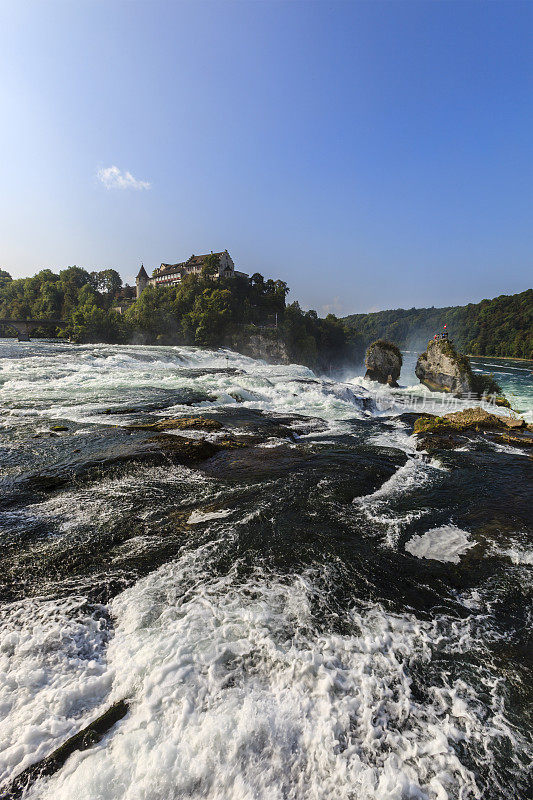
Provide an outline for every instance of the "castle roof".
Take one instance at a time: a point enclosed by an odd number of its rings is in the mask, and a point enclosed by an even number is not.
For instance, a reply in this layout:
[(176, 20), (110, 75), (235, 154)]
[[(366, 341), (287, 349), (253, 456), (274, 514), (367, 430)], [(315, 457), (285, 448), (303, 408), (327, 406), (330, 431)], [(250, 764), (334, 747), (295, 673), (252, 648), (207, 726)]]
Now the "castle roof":
[(137, 279), (144, 279), (148, 280), (148, 275), (145, 270), (143, 265), (141, 265), (141, 267), (137, 275)]
[(201, 255), (193, 255), (187, 260), (186, 265), (190, 266), (199, 265), (203, 263), (208, 256), (214, 255), (220, 257), (225, 253), (220, 252), (218, 253), (212, 253)]
[(191, 255), (187, 261), (174, 264), (161, 263), (160, 267), (156, 270), (158, 275), (181, 272), (185, 272), (195, 267), (201, 266), (207, 257), (214, 255), (220, 257), (227, 251), (217, 253), (210, 253), (202, 255)]
[(182, 271), (186, 268), (184, 263), (168, 264), (162, 263), (157, 270), (158, 274), (169, 272), (173, 272), (171, 273)]

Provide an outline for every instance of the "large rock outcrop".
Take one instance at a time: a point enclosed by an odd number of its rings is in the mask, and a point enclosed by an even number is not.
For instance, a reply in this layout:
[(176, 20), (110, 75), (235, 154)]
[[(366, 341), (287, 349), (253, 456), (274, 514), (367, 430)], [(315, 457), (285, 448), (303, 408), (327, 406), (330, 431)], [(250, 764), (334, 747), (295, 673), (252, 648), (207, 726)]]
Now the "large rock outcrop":
[(472, 372), (469, 360), (466, 356), (458, 354), (449, 340), (429, 340), (426, 351), (419, 356), (415, 370), (415, 374), (423, 384), (433, 391), (449, 392), (459, 396), (465, 395), (476, 391)]
[(398, 347), (389, 341), (383, 340), (377, 340), (368, 347), (365, 357), (365, 365), (367, 369), (365, 377), (383, 384), (388, 384), (392, 386), (398, 386), (397, 381), (399, 377), (402, 365), (402, 356)]
[(496, 405), (510, 408), (509, 402), (502, 394), (501, 388), (491, 374), (473, 373), (469, 359), (466, 355), (458, 353), (450, 341), (443, 339), (435, 339), (429, 341), (425, 352), (420, 355), (416, 363), (415, 373), (421, 382), (433, 391), (439, 391), (452, 393), (458, 397), (467, 397), (471, 399), (488, 399)]
[(277, 333), (277, 331), (267, 332), (250, 335), (244, 342), (239, 343), (236, 347), (238, 351), (253, 358), (263, 360), (270, 364), (291, 364), (291, 359), (286, 344)]

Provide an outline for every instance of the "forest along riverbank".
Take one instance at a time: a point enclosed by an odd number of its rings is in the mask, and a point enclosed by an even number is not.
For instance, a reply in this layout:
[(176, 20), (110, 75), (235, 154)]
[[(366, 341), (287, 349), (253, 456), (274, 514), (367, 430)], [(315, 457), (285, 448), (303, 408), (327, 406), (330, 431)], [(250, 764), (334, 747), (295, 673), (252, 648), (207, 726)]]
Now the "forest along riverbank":
[[(18, 774), (53, 751), (113, 705), (125, 699), (124, 715), (91, 747), (73, 752), (56, 772), (35, 781), (25, 795), (32, 798), (280, 798), (444, 798), (496, 800), (526, 796), (531, 751), (529, 706), (532, 681), (526, 639), (531, 623), (531, 459), (525, 450), (497, 445), (481, 434), (457, 451), (417, 453), (408, 416), (426, 391), (400, 377), (400, 389), (375, 387), (359, 377), (325, 381), (299, 365), (273, 367), (231, 352), (185, 348), (76, 345), (0, 342), (1, 480), (0, 523), (3, 557), (0, 569), (0, 786), (6, 791)], [(526, 377), (510, 370), (520, 409), (531, 415)], [(495, 370), (496, 359), (478, 359), (472, 365), (501, 377)], [(442, 398), (426, 397), (426, 411)]]

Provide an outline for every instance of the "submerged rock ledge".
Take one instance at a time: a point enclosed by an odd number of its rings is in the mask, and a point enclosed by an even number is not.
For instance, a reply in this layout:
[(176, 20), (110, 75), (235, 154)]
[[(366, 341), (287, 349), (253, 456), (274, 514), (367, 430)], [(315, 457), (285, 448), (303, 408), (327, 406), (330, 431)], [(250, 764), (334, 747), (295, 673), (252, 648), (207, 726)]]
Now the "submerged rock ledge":
[(464, 445), (466, 439), (481, 433), (489, 433), (494, 441), (525, 448), (533, 446), (533, 433), (532, 426), (528, 426), (523, 418), (505, 417), (490, 413), (479, 407), (440, 416), (425, 414), (415, 419), (413, 432), (417, 438), (417, 450), (426, 450), (453, 449)]

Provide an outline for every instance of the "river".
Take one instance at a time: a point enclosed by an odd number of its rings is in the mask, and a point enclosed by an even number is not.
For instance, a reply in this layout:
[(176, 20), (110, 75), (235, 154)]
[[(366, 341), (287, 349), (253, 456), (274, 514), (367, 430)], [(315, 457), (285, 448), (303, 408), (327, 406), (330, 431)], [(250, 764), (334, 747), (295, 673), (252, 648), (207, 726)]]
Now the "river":
[[(129, 700), (129, 712), (97, 744), (72, 755), (58, 772), (29, 786), (24, 797), (60, 800), (166, 800), (186, 798), (216, 800), (514, 800), (527, 797), (531, 754), (531, 664), (528, 659), (533, 556), (531, 540), (531, 458), (521, 451), (479, 439), (469, 447), (431, 457), (417, 451), (402, 412), (469, 407), (472, 403), (429, 393), (414, 379), (414, 354), (406, 354), (399, 390), (369, 384), (355, 369), (338, 380), (320, 379), (304, 366), (270, 366), (235, 353), (194, 348), (88, 345), (0, 340), (1, 505), (0, 632), (0, 786), (49, 753), (120, 698)], [(184, 432), (223, 448), (195, 465), (181, 466), (172, 455), (149, 458), (152, 436), (133, 425), (194, 414), (220, 422), (221, 431)], [(532, 363), (476, 358), (472, 367), (494, 374), (516, 409), (533, 422)], [(230, 435), (246, 445), (227, 450), (220, 445)]]

